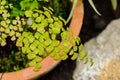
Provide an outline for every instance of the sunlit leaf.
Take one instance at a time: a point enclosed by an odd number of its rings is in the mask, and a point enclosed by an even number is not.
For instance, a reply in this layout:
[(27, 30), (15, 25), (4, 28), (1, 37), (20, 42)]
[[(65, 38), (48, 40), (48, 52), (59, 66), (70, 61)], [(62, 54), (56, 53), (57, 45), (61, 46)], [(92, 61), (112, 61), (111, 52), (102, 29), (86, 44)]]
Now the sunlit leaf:
[(25, 16), (28, 17), (32, 17), (32, 13), (34, 13), (30, 10), (26, 10), (25, 12)]
[[(47, 21), (50, 23), (53, 23), (54, 22), (52, 18), (48, 18)], [(49, 26), (51, 27), (50, 24)], [(53, 25), (54, 24), (52, 24), (52, 25)]]
[(39, 31), (38, 33), (37, 31), (34, 35), (36, 39), (39, 39), (40, 35)]
[(33, 10), (34, 9), (38, 9), (39, 8), (39, 4), (37, 0), (33, 0), (33, 1), (30, 5), (30, 9)]
[(40, 15), (38, 13), (34, 13), (31, 15), (35, 18), (36, 18)]
[(42, 66), (40, 64), (36, 64), (34, 70), (35, 72), (39, 71)]
[(35, 58), (36, 54), (33, 52), (29, 53), (28, 52), (27, 58), (30, 59), (30, 60)]
[(44, 43), (45, 46), (47, 46), (51, 44), (52, 43), (51, 39), (47, 39)]
[(37, 17), (35, 20), (35, 22), (39, 22), (38, 23), (42, 21), (41, 17)]
[(45, 11), (44, 14), (47, 18), (50, 18), (51, 16), (51, 14), (47, 11)]
[(36, 62), (39, 62), (43, 60), (42, 57), (36, 56), (35, 59)]
[(49, 54), (52, 50), (53, 52), (54, 47), (51, 45), (47, 47), (46, 50)]
[(82, 51), (83, 47), (83, 44), (80, 44), (79, 48), (79, 52)]
[(88, 52), (80, 52), (80, 60), (83, 60), (88, 54)]
[(73, 53), (73, 57), (72, 55), (71, 60), (73, 60), (77, 59), (78, 55), (78, 53)]
[(60, 58), (62, 58), (62, 60), (64, 60), (68, 59), (68, 55), (66, 54)]
[(69, 55), (73, 55), (74, 52), (72, 48), (69, 53)]
[(70, 42), (67, 40), (62, 41), (65, 43), (63, 45), (67, 47), (70, 45)]
[(56, 60), (59, 60), (60, 59), (60, 55), (56, 54), (53, 58)]
[(33, 60), (28, 63), (30, 65), (28, 66), (32, 66), (36, 65), (36, 62), (37, 61)]

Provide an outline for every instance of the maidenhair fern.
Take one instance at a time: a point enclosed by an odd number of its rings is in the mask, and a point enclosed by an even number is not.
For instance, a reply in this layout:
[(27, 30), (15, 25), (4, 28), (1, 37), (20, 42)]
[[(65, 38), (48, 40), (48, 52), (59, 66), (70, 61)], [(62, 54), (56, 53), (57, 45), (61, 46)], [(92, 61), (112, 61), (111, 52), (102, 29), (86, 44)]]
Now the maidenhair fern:
[[(24, 13), (24, 15), (21, 15), (22, 11), (20, 14), (14, 12), (15, 10), (13, 12), (9, 12), (12, 11), (14, 8), (15, 7), (11, 5), (13, 4), (9, 4), (5, 1), (7, 0), (2, 0), (0, 7), (0, 17), (1, 15), (0, 22), (0, 46), (4, 47), (4, 46), (8, 45), (7, 40), (7, 38), (10, 38), (10, 40), (13, 44), (14, 42), (14, 46), (17, 47), (14, 53), (11, 53), (12, 58), (14, 59), (13, 61), (17, 60), (18, 61), (23, 62), (23, 66), (26, 67), (31, 66), (35, 66), (34, 71), (38, 71), (42, 66), (38, 63), (40, 62), (45, 58), (50, 55), (53, 59), (58, 60), (65, 60), (70, 56), (71, 56), (71, 60), (75, 60), (78, 57), (80, 57), (80, 60), (86, 60), (85, 63), (89, 62), (88, 61), (87, 54), (89, 53), (85, 52), (82, 52), (83, 45), (81, 44), (80, 39), (79, 37), (75, 38), (74, 37), (72, 30), (69, 28), (64, 28), (66, 22), (61, 16), (57, 17), (53, 15), (53, 9), (49, 7), (49, 8), (44, 7), (41, 9), (39, 9), (39, 6), (37, 0), (32, 0), (34, 1), (28, 0), (22, 0), (20, 3), (21, 9)], [(21, 69), (21, 67), (17, 65), (18, 66), (13, 66), (13, 70), (17, 70)], [(90, 58), (91, 66), (93, 63), (92, 58), (91, 60)], [(72, 46), (72, 47), (70, 50), (69, 47)], [(16, 15), (11, 15), (11, 14), (15, 14)], [(0, 62), (2, 62), (1, 60), (0, 58)], [(9, 67), (11, 64), (10, 62)], [(19, 12), (18, 9), (17, 12)]]

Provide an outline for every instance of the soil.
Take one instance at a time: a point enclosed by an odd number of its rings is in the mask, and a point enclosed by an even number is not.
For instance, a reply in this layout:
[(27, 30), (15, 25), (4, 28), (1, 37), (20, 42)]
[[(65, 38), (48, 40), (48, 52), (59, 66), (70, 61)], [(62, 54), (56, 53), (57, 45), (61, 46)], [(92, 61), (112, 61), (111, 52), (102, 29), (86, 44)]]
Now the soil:
[[(80, 35), (81, 39), (83, 44), (88, 41), (92, 38), (97, 36), (99, 34), (105, 29), (107, 25), (111, 20), (116, 19), (120, 17), (120, 0), (118, 0), (118, 6), (116, 11), (113, 10), (111, 5), (110, 0), (94, 0), (95, 5), (100, 13), (102, 14), (102, 16), (98, 16), (91, 7), (88, 2), (88, 0), (82, 0), (84, 1), (85, 13), (84, 18), (83, 25)], [(41, 77), (36, 80), (73, 80), (72, 76), (76, 65), (75, 61), (71, 61), (69, 58), (68, 60), (64, 61), (61, 62), (58, 66), (48, 73)]]

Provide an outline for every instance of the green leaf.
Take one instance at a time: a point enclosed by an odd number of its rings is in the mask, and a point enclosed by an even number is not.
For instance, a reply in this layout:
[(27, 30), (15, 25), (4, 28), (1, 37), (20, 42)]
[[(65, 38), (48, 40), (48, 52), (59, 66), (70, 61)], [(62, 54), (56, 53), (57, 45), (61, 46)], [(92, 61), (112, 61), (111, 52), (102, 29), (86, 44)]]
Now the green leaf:
[(60, 59), (60, 55), (56, 54), (53, 58), (56, 60), (59, 60)]
[(111, 3), (114, 10), (116, 10), (117, 6), (117, 0), (111, 0)]
[(35, 54), (39, 54), (39, 49), (37, 48), (35, 48), (34, 52)]
[(0, 1), (2, 3), (0, 4), (4, 6), (7, 2), (6, 1), (6, 0), (1, 0), (3, 1)]
[(40, 56), (44, 54), (45, 50), (44, 49), (41, 45), (38, 46), (39, 52), (39, 54)]
[(88, 58), (86, 58), (84, 64), (87, 64), (88, 62)]
[(40, 35), (39, 40), (42, 44), (44, 41), (44, 39), (43, 35)]
[(63, 56), (67, 54), (63, 51), (58, 54), (61, 56)]
[(50, 39), (46, 39), (44, 43), (45, 46), (49, 46), (52, 42), (52, 40)]
[(73, 57), (72, 55), (71, 60), (73, 60), (77, 59), (78, 55), (78, 53), (73, 53)]
[(45, 7), (43, 7), (44, 11), (48, 11), (51, 15), (53, 10), (52, 9), (51, 10), (49, 6), (49, 9)]
[(37, 0), (29, 1), (31, 0), (22, 0), (20, 3), (21, 9), (23, 10), (28, 9), (32, 10), (36, 8), (37, 10), (39, 6), (39, 5)]
[(36, 65), (36, 62), (37, 61), (33, 60), (28, 63), (30, 65), (28, 66), (32, 66)]
[(22, 53), (26, 53), (27, 49), (26, 47), (22, 47)]
[(51, 52), (50, 55), (52, 57), (54, 57), (56, 55), (56, 51), (55, 50)]
[(39, 18), (40, 16), (43, 21), (45, 19), (45, 16), (42, 14), (40, 14)]
[(23, 39), (24, 44), (29, 44), (28, 39), (26, 38)]
[[(52, 23), (55, 21), (51, 18), (49, 18), (47, 19), (48, 23)], [(52, 25), (53, 25), (54, 24), (52, 24)], [(50, 26), (50, 25), (49, 24), (49, 26)]]
[(36, 62), (41, 62), (43, 60), (42, 57), (36, 56), (35, 59)]
[(61, 33), (62, 40), (66, 40), (66, 38), (68, 35), (67, 36), (67, 31), (65, 31)]
[(90, 58), (91, 65), (89, 66), (93, 66), (94, 63), (92, 58)]
[(60, 29), (61, 27), (62, 26), (58, 23), (60, 22), (54, 22), (53, 26), (56, 28)]
[(28, 17), (32, 17), (33, 11), (31, 10), (26, 10), (25, 12), (25, 16)]
[(58, 18), (58, 17), (53, 16), (53, 19), (56, 21), (60, 20)]
[(35, 9), (32, 11), (38, 12), (36, 13), (42, 14), (44, 12), (42, 10)]
[(81, 41), (80, 38), (81, 37), (77, 37), (75, 40), (77, 44), (78, 45), (79, 45)]
[(49, 27), (52, 28), (55, 26), (53, 24), (49, 24)]
[(63, 43), (64, 41), (63, 46), (67, 47), (71, 44), (70, 43), (68, 40), (64, 40)]
[(28, 52), (27, 58), (30, 60), (35, 58), (36, 56), (37, 55), (33, 52), (29, 53)]
[(21, 35), (21, 33), (17, 32), (16, 33), (16, 37), (20, 37)]
[(96, 8), (92, 0), (88, 0), (88, 2), (89, 2), (91, 6), (97, 14), (101, 16), (101, 15)]
[(69, 47), (63, 46), (64, 45), (61, 46), (64, 52), (68, 53), (69, 51)]
[(35, 41), (31, 44), (35, 45), (36, 48), (40, 43), (39, 40), (33, 40)]
[(34, 35), (36, 39), (39, 39), (40, 35), (39, 31), (38, 33), (37, 31)]
[(43, 19), (41, 23), (42, 25), (43, 23), (44, 27), (47, 27), (48, 26), (48, 22), (47, 19)]
[(54, 49), (55, 48), (51, 45), (46, 48), (47, 53), (49, 53), (53, 51)]
[(51, 14), (47, 11), (44, 11), (44, 15), (48, 18), (51, 18)]
[(45, 33), (45, 28), (44, 27), (40, 27), (38, 24), (37, 31), (42, 34)]
[(20, 2), (21, 10), (25, 10), (26, 8), (30, 7), (30, 5), (29, 0), (23, 0)]
[(34, 51), (36, 47), (34, 44), (31, 44), (30, 47), (30, 49)]
[(1, 44), (0, 42), (1, 46), (4, 46), (8, 43), (6, 43), (6, 39), (2, 39)]
[(62, 55), (62, 60), (64, 60), (68, 59), (68, 55), (66, 53), (63, 57)]
[(19, 67), (18, 66), (14, 66), (13, 68), (15, 71), (19, 70)]
[(55, 48), (54, 49), (50, 54), (51, 57), (53, 57), (58, 53), (60, 52), (61, 48), (60, 49), (61, 46)]
[(52, 33), (55, 34), (59, 34), (60, 33), (60, 29), (58, 28), (52, 28)]
[(12, 16), (24, 16), (24, 12), (14, 7), (13, 7), (11, 12), (12, 14)]
[(76, 44), (76, 43), (75, 39), (72, 39), (72, 45), (75, 46)]
[(36, 18), (40, 15), (38, 13), (34, 13), (31, 15), (35, 18)]
[(80, 60), (83, 60), (88, 54), (88, 52), (80, 52)]
[(49, 33), (47, 32), (46, 31), (43, 35), (46, 40), (49, 39), (50, 39)]
[(65, 25), (66, 23), (65, 19), (60, 16), (59, 15), (59, 19), (64, 22)]
[(73, 50), (76, 51), (78, 50), (78, 46), (73, 46)]
[(55, 48), (56, 47), (60, 44), (60, 41), (58, 40), (52, 40), (51, 46), (52, 44)]
[(38, 26), (36, 23), (33, 23), (31, 27), (34, 31)]
[(33, 10), (34, 9), (38, 9), (39, 7), (38, 1), (36, 0), (34, 0), (30, 5), (30, 9)]
[(2, 38), (7, 38), (7, 34), (3, 33), (1, 35)]
[(56, 34), (52, 34), (51, 36), (52, 40), (55, 40), (56, 38)]
[(35, 22), (40, 23), (42, 21), (41, 17), (37, 17), (35, 20)]
[(16, 44), (17, 47), (22, 47), (23, 45), (22, 41), (18, 41), (17, 39)]
[(75, 50), (71, 49), (69, 55), (73, 55), (74, 51)]
[(83, 44), (80, 44), (79, 48), (79, 52), (81, 52), (83, 48)]
[(41, 66), (40, 64), (36, 64), (34, 70), (36, 72), (38, 72), (40, 70)]
[(72, 16), (73, 12), (73, 11), (76, 5), (78, 0), (74, 0), (72, 8), (72, 10), (71, 10), (66, 22), (64, 23), (67, 24), (70, 20)]
[(28, 39), (31, 44), (35, 39), (36, 38), (32, 35), (30, 35), (29, 34)]

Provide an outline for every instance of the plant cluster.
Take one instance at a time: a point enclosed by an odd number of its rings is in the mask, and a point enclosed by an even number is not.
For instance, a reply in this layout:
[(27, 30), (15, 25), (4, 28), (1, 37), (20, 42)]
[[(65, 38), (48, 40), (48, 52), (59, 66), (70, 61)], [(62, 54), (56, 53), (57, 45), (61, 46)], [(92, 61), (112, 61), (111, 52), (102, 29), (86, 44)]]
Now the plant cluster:
[[(88, 61), (87, 54), (89, 53), (85, 52), (81, 52), (83, 46), (80, 42), (80, 37), (74, 38), (72, 31), (68, 28), (64, 28), (66, 22), (61, 16), (57, 17), (53, 15), (53, 9), (49, 7), (49, 8), (44, 7), (40, 8), (37, 0), (21, 0), (20, 5), (20, 9), (12, 4), (6, 1), (7, 0), (2, 0), (0, 4), (0, 44), (1, 46), (0, 47), (12, 46), (14, 45), (16, 49), (12, 49), (9, 53), (6, 53), (10, 55), (8, 56), (0, 59), (0, 67), (2, 68), (1, 71), (15, 71), (21, 69), (25, 67), (31, 66), (35, 66), (34, 71), (38, 71), (41, 67), (41, 65), (37, 64), (38, 62), (42, 61), (45, 57), (50, 56), (56, 60), (62, 59), (60, 60), (66, 60), (70, 54), (72, 60), (74, 60), (78, 57), (78, 53), (80, 53), (80, 60), (84, 60), (85, 57), (85, 63), (89, 62)], [(70, 44), (71, 45), (73, 46), (72, 49), (69, 49)], [(90, 58), (91, 66), (93, 63), (92, 58), (91, 60)], [(10, 39), (9, 41), (13, 43), (14, 44), (9, 44), (8, 39)], [(7, 57), (9, 57), (10, 60), (7, 60)], [(68, 35), (72, 36), (73, 37), (68, 37)], [(17, 12), (16, 13), (17, 10), (21, 10)], [(0, 53), (1, 55), (5, 53)], [(22, 64), (22, 67), (19, 65)], [(69, 51), (69, 54), (65, 54), (68, 53)]]

